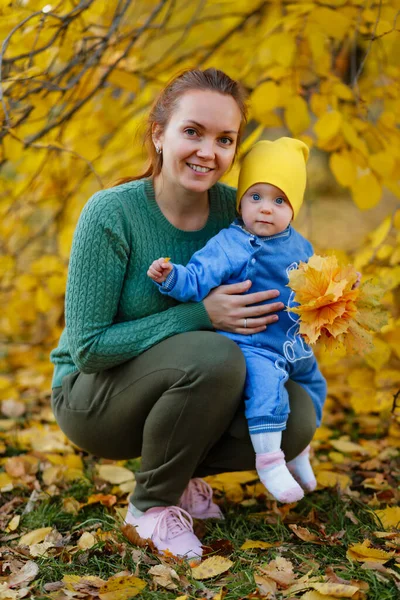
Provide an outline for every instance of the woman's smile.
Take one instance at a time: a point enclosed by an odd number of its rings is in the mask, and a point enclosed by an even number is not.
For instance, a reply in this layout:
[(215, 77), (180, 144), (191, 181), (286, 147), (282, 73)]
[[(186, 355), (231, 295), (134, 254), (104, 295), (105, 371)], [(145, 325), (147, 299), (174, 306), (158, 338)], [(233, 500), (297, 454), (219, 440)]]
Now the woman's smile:
[(191, 170), (198, 174), (206, 174), (213, 170), (212, 168), (195, 164), (196, 163), (189, 163), (188, 161), (187, 166), (189, 166)]

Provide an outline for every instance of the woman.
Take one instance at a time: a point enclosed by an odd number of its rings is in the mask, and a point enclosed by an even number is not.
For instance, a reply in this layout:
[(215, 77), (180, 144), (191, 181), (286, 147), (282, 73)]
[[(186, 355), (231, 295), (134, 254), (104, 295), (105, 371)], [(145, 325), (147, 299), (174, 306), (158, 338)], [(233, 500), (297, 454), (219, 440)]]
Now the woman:
[[(55, 365), (52, 399), (53, 411), (62, 430), (76, 445), (98, 456), (117, 460), (142, 456), (141, 469), (136, 475), (137, 484), (130, 502), (127, 519), (143, 538), (151, 538), (156, 547), (184, 557), (202, 556), (201, 543), (193, 533), (192, 518), (223, 517), (213, 501), (211, 490), (199, 477), (213, 473), (254, 468), (254, 457), (240, 405), (245, 374), (244, 358), (234, 342), (214, 332), (213, 328), (247, 334), (258, 333), (279, 319), (275, 313), (284, 307), (279, 301), (269, 302), (279, 295), (277, 290), (244, 294), (250, 290), (251, 281), (217, 288), (201, 303), (182, 304), (159, 294), (145, 272), (155, 256), (172, 256), (175, 262), (187, 264), (189, 257), (235, 217), (235, 190), (218, 182), (234, 161), (246, 119), (245, 97), (240, 85), (219, 70), (188, 70), (167, 84), (150, 112), (146, 139), (151, 164), (144, 175), (95, 194), (84, 207), (75, 232), (70, 261), (66, 297), (66, 327), (51, 358)], [(288, 460), (295, 457), (309, 444), (316, 426), (312, 402), (299, 385), (290, 384), (291, 415), (281, 444)]]

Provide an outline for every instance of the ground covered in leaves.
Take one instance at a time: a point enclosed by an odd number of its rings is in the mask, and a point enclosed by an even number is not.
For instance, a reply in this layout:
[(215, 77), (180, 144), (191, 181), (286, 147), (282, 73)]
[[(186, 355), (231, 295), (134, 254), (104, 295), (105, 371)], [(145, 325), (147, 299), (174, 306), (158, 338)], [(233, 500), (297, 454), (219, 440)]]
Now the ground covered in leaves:
[(400, 490), (400, 428), (396, 422), (378, 415), (355, 415), (331, 399), (324, 422), (313, 443), (313, 461), (318, 481), (318, 490), (297, 504), (281, 505), (270, 499), (265, 489), (257, 480), (255, 472), (224, 474), (208, 479), (227, 518), (222, 522), (196, 522), (196, 531), (205, 546), (204, 558), (199, 566), (157, 555), (135, 537), (133, 528), (122, 526), (129, 495), (134, 486), (134, 471), (140, 467), (139, 459), (116, 463), (97, 459), (72, 447), (54, 423), (47, 397), (31, 404), (3, 401), (0, 422), (0, 599), (37, 598), (99, 600), (123, 600), (136, 596), (146, 599), (158, 598), (188, 600), (194, 598), (220, 600), (262, 598), (320, 600), (339, 598), (391, 600), (400, 596)]

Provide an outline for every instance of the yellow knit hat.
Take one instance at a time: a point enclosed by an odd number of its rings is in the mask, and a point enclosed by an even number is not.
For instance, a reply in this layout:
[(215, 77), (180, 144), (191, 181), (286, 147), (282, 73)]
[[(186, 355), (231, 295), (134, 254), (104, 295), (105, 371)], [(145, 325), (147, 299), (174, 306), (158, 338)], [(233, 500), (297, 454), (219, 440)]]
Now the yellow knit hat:
[(297, 216), (302, 204), (306, 183), (306, 164), (309, 153), (309, 147), (300, 140), (286, 137), (282, 137), (272, 142), (265, 140), (257, 142), (250, 150), (243, 160), (239, 176), (236, 207), (239, 212), (241, 199), (246, 191), (253, 185), (257, 183), (268, 183), (275, 186), (285, 193), (293, 209), (293, 219)]

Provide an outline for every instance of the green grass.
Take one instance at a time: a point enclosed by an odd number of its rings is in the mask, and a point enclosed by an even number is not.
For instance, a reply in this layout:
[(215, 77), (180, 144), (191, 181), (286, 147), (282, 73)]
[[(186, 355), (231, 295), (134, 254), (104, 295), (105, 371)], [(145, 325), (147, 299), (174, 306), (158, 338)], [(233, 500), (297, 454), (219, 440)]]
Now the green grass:
[[(373, 570), (366, 570), (360, 563), (350, 561), (345, 554), (350, 545), (369, 539), (383, 549), (385, 542), (374, 537), (374, 532), (383, 529), (368, 506), (376, 491), (362, 488), (363, 473), (355, 462), (349, 473), (352, 477), (352, 496), (342, 496), (333, 489), (318, 491), (306, 496), (283, 521), (273, 512), (271, 503), (259, 503), (251, 507), (232, 504), (221, 498), (225, 520), (202, 523), (203, 545), (221, 547), (221, 540), (228, 540), (233, 548), (228, 557), (234, 562), (229, 572), (214, 579), (199, 581), (193, 579), (187, 562), (167, 563), (189, 582), (188, 586), (169, 591), (162, 588), (155, 589), (152, 578), (148, 573), (151, 564), (160, 564), (160, 558), (133, 546), (122, 534), (114, 509), (98, 504), (82, 506), (77, 514), (67, 513), (63, 507), (63, 499), (74, 498), (83, 505), (92, 493), (113, 494), (113, 486), (98, 481), (95, 475), (96, 458), (82, 453), (85, 468), (84, 477), (75, 481), (60, 481), (54, 495), (42, 492), (30, 511), (24, 512), (34, 487), (21, 485), (1, 495), (0, 506), (16, 497), (21, 499), (10, 518), (15, 514), (21, 515), (18, 533), (23, 534), (42, 527), (53, 527), (63, 536), (62, 544), (57, 550), (50, 550), (51, 557), (32, 557), (40, 567), (39, 575), (30, 586), (36, 600), (50, 597), (45, 584), (60, 581), (66, 575), (94, 575), (106, 580), (117, 573), (126, 570), (146, 581), (147, 586), (138, 597), (145, 600), (174, 600), (185, 593), (189, 598), (210, 598), (224, 587), (226, 591), (225, 600), (243, 600), (256, 589), (254, 574), (259, 566), (281, 556), (292, 562), (297, 577), (310, 572), (314, 576), (325, 577), (327, 568), (333, 569), (336, 575), (346, 580), (364, 581), (369, 584), (368, 600), (393, 600), (400, 596), (394, 581)], [(88, 550), (77, 550), (77, 544), (83, 532), (88, 531), (94, 534), (98, 531), (115, 533), (115, 541), (100, 541)], [(344, 533), (336, 544), (327, 539), (322, 545), (301, 541), (289, 527), (291, 522), (322, 538)], [(240, 549), (246, 539), (279, 542), (279, 546), (260, 551), (245, 551)], [(394, 490), (399, 481), (399, 471), (397, 461), (388, 459), (380, 470), (390, 478)], [(358, 441), (359, 435), (357, 424), (353, 419), (337, 434), (350, 433), (352, 441)], [(22, 449), (9, 444), (5, 458), (25, 453)], [(140, 459), (125, 461), (125, 466), (134, 472), (140, 468)], [(39, 471), (35, 485), (47, 489)], [(17, 546), (17, 540), (0, 542), (2, 546)], [(399, 572), (393, 559), (384, 566)], [(3, 560), (7, 561), (14, 555), (5, 553)], [(284, 599), (283, 593), (277, 592), (277, 600)], [(320, 448), (319, 459), (324, 458), (324, 449)], [(264, 518), (256, 513), (268, 512)], [(383, 499), (379, 508), (384, 508), (386, 504)]]
[[(191, 584), (188, 590), (180, 589), (169, 591), (162, 588), (152, 589), (152, 579), (148, 574), (149, 566), (142, 562), (139, 566), (139, 576), (149, 584), (139, 597), (144, 599), (171, 600), (184, 593), (193, 598), (200, 598), (210, 590), (219, 591), (223, 584), (227, 589), (226, 600), (241, 600), (256, 589), (253, 576), (258, 566), (282, 555), (293, 563), (296, 572), (303, 574), (313, 569), (313, 575), (324, 575), (327, 567), (333, 568), (336, 574), (345, 579), (363, 580), (370, 585), (368, 599), (391, 600), (399, 596), (394, 582), (377, 577), (375, 572), (362, 569), (362, 564), (350, 562), (346, 557), (346, 550), (351, 544), (362, 541), (367, 537), (373, 540), (373, 532), (379, 528), (370, 511), (361, 503), (351, 498), (341, 497), (334, 492), (320, 491), (306, 497), (297, 507), (298, 524), (318, 534), (318, 525), (324, 525), (326, 536), (345, 530), (339, 545), (318, 545), (305, 542), (296, 537), (287, 525), (278, 519), (274, 524), (253, 516), (255, 512), (265, 511), (265, 505), (260, 504), (249, 509), (234, 505), (226, 505), (226, 521), (206, 522), (203, 544), (211, 544), (217, 540), (229, 540), (233, 546), (233, 551), (229, 557), (234, 563), (228, 575), (223, 575), (215, 580), (197, 581), (191, 578), (189, 567), (185, 563), (171, 564), (181, 575), (185, 574)], [(40, 574), (35, 583), (35, 598), (47, 597), (44, 584), (61, 580), (64, 575), (71, 574), (83, 576), (94, 575), (106, 579), (123, 570), (135, 573), (137, 565), (131, 551), (135, 549), (119, 532), (119, 525), (112, 515), (112, 510), (97, 504), (86, 506), (75, 515), (63, 512), (61, 496), (47, 498), (37, 503), (30, 513), (22, 515), (20, 528), (22, 532), (48, 526), (54, 527), (64, 536), (71, 535), (69, 545), (75, 545), (84, 530), (117, 531), (118, 544), (100, 542), (90, 549), (72, 553), (65, 548), (58, 556), (46, 558), (34, 558), (40, 568)], [(246, 539), (282, 542), (279, 547), (255, 552), (244, 551), (239, 549)], [(73, 483), (62, 495), (87, 497), (88, 486), (81, 481)], [(357, 525), (344, 515), (350, 510), (358, 520)], [(307, 518), (313, 509), (317, 523), (308, 522)], [(159, 557), (154, 557), (155, 564), (159, 562)], [(284, 598), (279, 592), (276, 598)], [(125, 552), (120, 552), (124, 544)]]

